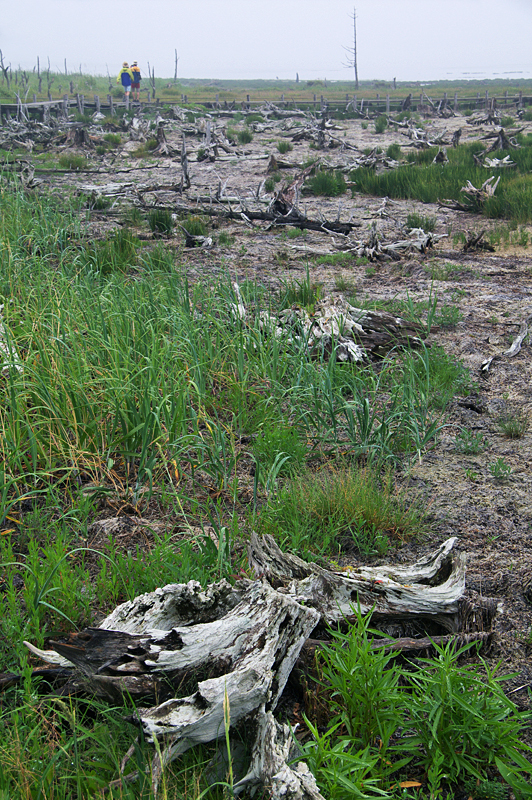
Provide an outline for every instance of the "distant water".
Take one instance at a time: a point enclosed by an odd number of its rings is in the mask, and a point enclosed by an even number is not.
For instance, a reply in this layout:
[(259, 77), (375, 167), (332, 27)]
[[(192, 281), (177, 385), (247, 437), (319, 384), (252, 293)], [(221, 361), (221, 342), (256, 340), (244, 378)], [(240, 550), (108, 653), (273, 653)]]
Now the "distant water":
[(446, 73), (442, 80), (526, 80), (532, 78), (532, 70), (528, 69), (526, 70), (504, 71), (452, 71)]

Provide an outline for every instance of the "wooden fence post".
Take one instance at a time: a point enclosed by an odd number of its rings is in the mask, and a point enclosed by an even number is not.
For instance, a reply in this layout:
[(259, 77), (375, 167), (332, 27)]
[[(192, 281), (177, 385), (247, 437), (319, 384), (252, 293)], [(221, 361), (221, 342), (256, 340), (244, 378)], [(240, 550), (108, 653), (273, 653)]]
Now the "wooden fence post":
[(74, 86), (73, 81), (70, 81), (70, 93), (71, 95), (74, 94)]
[(454, 111), (457, 112), (458, 112), (458, 94), (456, 91), (454, 94)]
[(388, 93), (386, 96), (386, 114), (389, 114), (390, 112), (390, 96)]
[(114, 108), (113, 99), (111, 94), (108, 94), (107, 96), (110, 108), (110, 113), (112, 117), (114, 114)]
[(508, 103), (508, 90), (505, 90), (504, 95), (504, 103), (506, 107)]
[(63, 95), (62, 104), (63, 116), (66, 118), (64, 119), (68, 118), (68, 95), (64, 94), (66, 95)]
[(96, 113), (100, 114), (100, 99), (98, 95), (94, 95), (95, 109)]
[(37, 95), (34, 93), (33, 92), (32, 98), (33, 98), (32, 102), (35, 103), (37, 102)]
[(485, 95), (485, 108), (488, 109), (489, 105), (489, 92), (490, 91), (486, 90)]
[(522, 109), (523, 107), (523, 94), (522, 90), (520, 91), (519, 92), (519, 100), (518, 105), (519, 109)]

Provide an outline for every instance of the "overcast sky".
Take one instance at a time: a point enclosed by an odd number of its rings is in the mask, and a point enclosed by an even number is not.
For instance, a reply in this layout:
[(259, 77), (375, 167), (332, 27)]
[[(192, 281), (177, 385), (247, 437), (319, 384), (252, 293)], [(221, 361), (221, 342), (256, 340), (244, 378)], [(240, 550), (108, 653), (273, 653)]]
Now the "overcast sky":
[(353, 71), (344, 66), (348, 56), (344, 49), (353, 45), (352, 13), (356, 5), (359, 79), (427, 80), (466, 77), (532, 77), (532, 0), (407, 0), (205, 0), (2, 0), (0, 19), (0, 45), (5, 63), (32, 69), (39, 55), (42, 67), (50, 57), (52, 70), (63, 70), (65, 57), (69, 71), (79, 69), (94, 74), (117, 73), (123, 61), (138, 60), (142, 70), (150, 63), (159, 77), (174, 76), (174, 50), (178, 51), (178, 76), (182, 78), (270, 78), (293, 79), (298, 72), (301, 80), (323, 78), (334, 80), (352, 78)]

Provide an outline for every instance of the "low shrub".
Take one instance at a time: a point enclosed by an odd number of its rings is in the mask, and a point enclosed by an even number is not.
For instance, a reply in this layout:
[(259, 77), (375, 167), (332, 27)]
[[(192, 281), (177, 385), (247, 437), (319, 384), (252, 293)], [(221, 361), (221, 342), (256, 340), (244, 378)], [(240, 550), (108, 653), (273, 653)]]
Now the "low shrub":
[(353, 608), (355, 620), (347, 632), (331, 629), (331, 643), (320, 649), (317, 664), (320, 681), (316, 688), (334, 715), (320, 728), (311, 722), (309, 726), (314, 740), (304, 745), (304, 755), (317, 778), (319, 786), (331, 800), (346, 800), (353, 797), (366, 798), (397, 784), (394, 773), (422, 774), (425, 784), (423, 797), (453, 796), (461, 785), (473, 785), (472, 796), (501, 800), (509, 789), (499, 782), (500, 792), (487, 792), (496, 775), (508, 784), (519, 797), (529, 797), (532, 765), (525, 756), (531, 748), (522, 742), (531, 712), (521, 712), (505, 694), (501, 684), (505, 676), (498, 675), (499, 664), (493, 670), (482, 658), (479, 664), (460, 665), (460, 660), (473, 645), (458, 648), (453, 641), (444, 646), (434, 645), (435, 657), (418, 659), (405, 668), (398, 665), (395, 653), (376, 645), (379, 638), (384, 646), (383, 633), (369, 628), (371, 615), (364, 616), (359, 608)]

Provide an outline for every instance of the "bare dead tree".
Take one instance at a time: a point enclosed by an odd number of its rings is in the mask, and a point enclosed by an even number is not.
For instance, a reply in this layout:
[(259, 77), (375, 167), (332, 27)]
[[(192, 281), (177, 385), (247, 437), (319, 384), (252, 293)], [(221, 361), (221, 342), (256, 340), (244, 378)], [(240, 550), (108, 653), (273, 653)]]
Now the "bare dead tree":
[(175, 64), (174, 77), (174, 81), (177, 81), (178, 73), (178, 63), (179, 59), (178, 56), (177, 49), (175, 49)]
[(357, 55), (357, 48), (356, 7), (353, 7), (353, 12), (352, 16), (353, 24), (353, 47), (344, 47), (344, 48), (348, 54), (348, 59), (346, 66), (354, 68), (355, 80), (355, 89), (359, 88), (358, 68)]
[(6, 79), (8, 90), (10, 86), (10, 77), (9, 73), (10, 65), (9, 66), (5, 66), (4, 64), (4, 60), (2, 51), (0, 49), (0, 68), (3, 74), (5, 81)]

